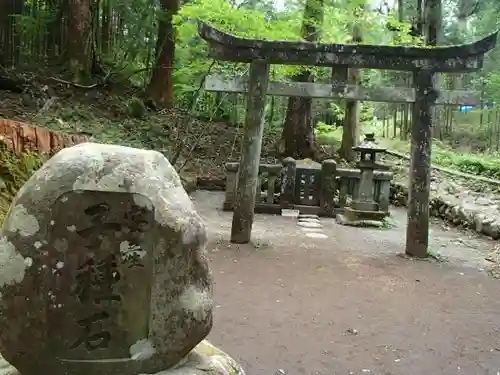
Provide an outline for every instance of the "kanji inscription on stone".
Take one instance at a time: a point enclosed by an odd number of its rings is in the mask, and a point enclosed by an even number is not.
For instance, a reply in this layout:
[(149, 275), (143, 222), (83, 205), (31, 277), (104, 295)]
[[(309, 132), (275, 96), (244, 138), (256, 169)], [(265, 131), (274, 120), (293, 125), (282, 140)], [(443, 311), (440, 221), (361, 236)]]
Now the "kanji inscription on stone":
[(152, 243), (154, 236), (154, 214), (151, 202), (140, 194), (94, 191), (72, 191), (58, 198), (53, 207), (53, 218), (49, 230), (49, 245), (58, 261), (55, 268), (54, 291), (49, 324), (55, 352), (60, 360), (91, 360), (129, 358), (130, 346), (148, 337), (149, 328), (153, 254)]

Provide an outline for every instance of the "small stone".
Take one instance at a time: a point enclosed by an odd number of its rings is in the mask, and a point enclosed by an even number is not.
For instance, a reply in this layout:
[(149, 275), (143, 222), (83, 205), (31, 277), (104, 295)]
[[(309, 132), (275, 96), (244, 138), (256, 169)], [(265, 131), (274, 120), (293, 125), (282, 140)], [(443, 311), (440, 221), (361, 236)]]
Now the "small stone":
[(286, 217), (291, 217), (295, 218), (299, 216), (299, 212), (298, 210), (282, 209), (281, 212), (281, 216)]
[(316, 215), (304, 214), (300, 214), (299, 216), (299, 220), (304, 219), (318, 219), (319, 221), (319, 217)]
[(352, 328), (348, 328), (346, 331), (347, 334), (356, 335), (358, 335), (358, 331), (357, 330)]
[(457, 184), (450, 182), (446, 184), (445, 189), (447, 193), (451, 194), (455, 194), (459, 192), (460, 191), (460, 187)]
[(300, 223), (320, 223), (321, 221), (320, 219), (316, 218), (300, 219), (300, 217), (297, 221)]
[(485, 217), (483, 221), (483, 225), (489, 224), (493, 223), (495, 219), (490, 217)]
[(479, 197), (475, 199), (475, 203), (476, 205), (485, 206), (490, 206), (493, 202), (489, 199), (485, 197)]
[(203, 340), (181, 361), (173, 368), (156, 373), (155, 375), (192, 375), (196, 374), (225, 375), (245, 375), (243, 368), (232, 358), (226, 353), (216, 347), (206, 340)]
[(495, 240), (499, 239), (500, 237), (500, 222), (498, 221), (494, 221), (494, 222), (490, 224), (490, 237), (491, 237)]
[(314, 232), (309, 232), (311, 233), (306, 233), (306, 237), (318, 239), (324, 239), (328, 238), (328, 236), (322, 233)]
[(305, 232), (322, 232), (322, 228), (313, 228), (301, 227), (301, 230)]
[(482, 233), (483, 227), (483, 223), (485, 219), (486, 218), (484, 214), (476, 214), (474, 217), (474, 224), (476, 232), (481, 233)]
[(310, 228), (320, 228), (323, 226), (319, 223), (315, 222), (298, 222), (298, 225), (303, 227)]
[(300, 219), (299, 218), (298, 223), (320, 223), (322, 222), (318, 219)]

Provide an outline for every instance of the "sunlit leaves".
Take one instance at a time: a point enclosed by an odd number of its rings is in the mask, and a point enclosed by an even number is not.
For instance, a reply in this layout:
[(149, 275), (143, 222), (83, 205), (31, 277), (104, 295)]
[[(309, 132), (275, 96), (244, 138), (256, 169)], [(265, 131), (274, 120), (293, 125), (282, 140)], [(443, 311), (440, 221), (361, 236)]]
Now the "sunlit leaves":
[[(178, 65), (176, 73), (176, 81), (180, 84), (187, 84), (192, 80), (187, 77), (198, 76), (209, 66), (211, 59), (202, 57), (207, 55), (206, 43), (198, 37), (197, 20), (202, 20), (224, 31), (241, 37), (274, 40), (301, 40), (300, 34), (303, 18), (304, 0), (287, 1), (285, 10), (276, 12), (273, 18), (268, 16), (269, 10), (256, 7), (239, 6), (231, 3), (226, 0), (193, 0), (182, 7), (179, 13), (174, 20), (176, 26), (178, 39), (177, 59), (183, 63)], [(358, 11), (355, 16), (354, 10), (366, 4), (366, 0), (325, 0), (323, 25), (316, 25), (321, 29), (320, 42), (325, 43), (348, 43), (351, 39), (351, 29), (354, 22), (358, 23), (363, 30), (364, 43), (379, 44), (394, 43), (394, 39), (385, 29), (385, 18), (369, 9)], [(295, 66), (272, 66), (272, 73), (277, 80), (297, 73), (302, 68)], [(229, 76), (243, 74), (241, 68), (235, 67), (231, 64), (219, 63), (215, 69), (219, 73), (227, 73)], [(410, 37), (406, 37), (410, 26), (402, 23), (399, 27), (402, 32), (394, 34), (404, 34), (399, 40), (398, 44), (410, 44), (415, 41)], [(322, 70), (318, 68), (316, 73), (322, 75)]]
[(298, 14), (287, 17), (281, 17), (275, 20), (267, 20), (264, 12), (252, 9), (232, 7), (226, 0), (195, 0), (182, 7), (175, 21), (178, 27), (180, 38), (193, 37), (193, 27), (186, 27), (186, 21), (198, 19), (211, 24), (227, 32), (244, 37), (267, 39), (297, 40), (299, 36), (301, 18)]
[[(243, 37), (276, 40), (300, 40), (301, 14), (285, 13), (273, 19), (268, 19), (265, 12), (259, 10), (233, 7), (225, 0), (196, 0), (184, 6), (174, 20), (177, 32), (178, 58), (184, 62), (176, 71), (176, 82), (183, 83), (192, 81), (193, 74), (198, 76), (206, 70), (212, 61), (207, 55), (206, 43), (198, 37), (197, 20), (201, 20), (229, 33)], [(215, 69), (216, 73), (226, 73), (230, 75), (244, 74), (243, 68), (234, 67), (233, 64), (227, 64), (219, 63)], [(273, 71), (275, 75), (282, 76), (297, 69), (293, 67), (281, 69), (275, 67)], [(199, 58), (192, 58), (195, 54)]]

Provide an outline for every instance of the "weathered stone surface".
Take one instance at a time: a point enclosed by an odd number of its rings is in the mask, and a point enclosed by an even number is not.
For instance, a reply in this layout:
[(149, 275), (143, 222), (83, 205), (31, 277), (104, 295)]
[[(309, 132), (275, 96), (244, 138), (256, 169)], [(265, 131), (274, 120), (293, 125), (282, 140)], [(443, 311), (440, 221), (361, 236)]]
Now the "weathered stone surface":
[(0, 375), (20, 375), (18, 370), (15, 368), (2, 357), (1, 352), (0, 355)]
[[(245, 375), (243, 368), (232, 358), (226, 353), (212, 345), (209, 341), (203, 340), (185, 357), (177, 364), (170, 369), (158, 372), (154, 375)], [(0, 356), (0, 375), (20, 375), (16, 369)], [(136, 374), (139, 375), (147, 375), (145, 374)]]
[(208, 42), (210, 55), (218, 60), (237, 62), (251, 62), (257, 60), (261, 60), (271, 64), (327, 66), (331, 67), (341, 65), (353, 68), (385, 69), (406, 70), (410, 71), (425, 67), (438, 72), (450, 71), (455, 72), (478, 71), (481, 67), (484, 54), (495, 46), (498, 32), (491, 34), (483, 39), (467, 45), (436, 47), (431, 48), (352, 44), (323, 44), (303, 42), (277, 41), (241, 38), (218, 30), (205, 23), (199, 22), (199, 35)]
[[(443, 191), (431, 191), (432, 198), (429, 204), (430, 215), (443, 219), (456, 226), (461, 226), (473, 229), (478, 233), (496, 239), (500, 239), (500, 218), (497, 213), (495, 216), (487, 216), (483, 211), (482, 207), (486, 207), (489, 214), (496, 211), (495, 205), (486, 205), (482, 199), (476, 199), (480, 201), (477, 204), (475, 199), (472, 204), (463, 198), (461, 202), (456, 198), (452, 199), (450, 195), (446, 196)], [(397, 206), (406, 206), (408, 198), (408, 188), (404, 185), (400, 183), (395, 183), (391, 185), (391, 203)]]
[(197, 176), (187, 175), (185, 175), (180, 177), (184, 188), (188, 194), (190, 194), (196, 191), (198, 187), (198, 181)]
[(377, 220), (361, 219), (358, 220), (350, 218), (343, 214), (339, 214), (336, 216), (336, 220), (339, 224), (348, 226), (359, 227), (370, 227), (381, 228), (384, 224), (385, 223), (381, 220)]
[(179, 176), (165, 157), (157, 152), (117, 146), (86, 143), (62, 150), (37, 171), (19, 191), (4, 222), (0, 239), (0, 353), (24, 375), (50, 373), (134, 375), (141, 372), (154, 373), (168, 368), (178, 362), (209, 333), (212, 325), (212, 284), (205, 253), (206, 234), (204, 225), (183, 188)]
[[(179, 364), (171, 369), (157, 373), (156, 375), (245, 375), (244, 371), (238, 363), (227, 354), (214, 346), (206, 340), (204, 340), (190, 352), (186, 358), (182, 360)], [(143, 375), (147, 374), (139, 374)]]

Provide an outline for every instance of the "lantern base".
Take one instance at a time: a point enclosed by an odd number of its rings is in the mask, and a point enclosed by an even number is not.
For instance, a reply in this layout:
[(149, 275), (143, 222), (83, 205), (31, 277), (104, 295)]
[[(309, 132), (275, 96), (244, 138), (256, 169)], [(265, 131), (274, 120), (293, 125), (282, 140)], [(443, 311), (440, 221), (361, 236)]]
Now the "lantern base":
[(337, 222), (342, 225), (362, 227), (382, 227), (384, 218), (387, 217), (387, 213), (382, 211), (369, 211), (357, 210), (350, 207), (345, 207), (344, 212), (341, 214), (337, 215)]

